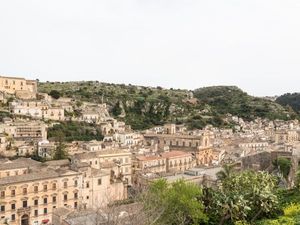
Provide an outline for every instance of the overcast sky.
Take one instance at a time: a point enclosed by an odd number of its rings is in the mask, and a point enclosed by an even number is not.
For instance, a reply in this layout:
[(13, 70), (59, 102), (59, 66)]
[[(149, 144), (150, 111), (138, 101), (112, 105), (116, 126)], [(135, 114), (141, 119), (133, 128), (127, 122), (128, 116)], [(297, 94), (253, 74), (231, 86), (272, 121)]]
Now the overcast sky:
[(109, 82), (193, 89), (198, 87), (214, 85), (237, 85), (249, 93), (257, 96), (281, 94), (287, 92), (300, 92), (300, 0), (80, 0), (0, 0), (0, 75), (19, 76), (46, 81), (94, 80)]

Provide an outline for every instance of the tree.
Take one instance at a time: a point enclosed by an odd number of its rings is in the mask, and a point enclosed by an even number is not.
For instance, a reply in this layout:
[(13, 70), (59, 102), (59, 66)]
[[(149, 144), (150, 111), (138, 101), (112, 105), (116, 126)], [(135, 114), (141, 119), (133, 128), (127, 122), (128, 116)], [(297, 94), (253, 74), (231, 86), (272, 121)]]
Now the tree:
[(55, 160), (67, 159), (68, 157), (67, 151), (65, 150), (65, 146), (62, 140), (62, 138), (59, 138), (58, 145), (55, 150), (53, 158)]
[(278, 167), (278, 169), (285, 179), (287, 179), (290, 172), (291, 167), (292, 165), (291, 161), (289, 159), (282, 157), (280, 157), (274, 161), (273, 164), (277, 169)]
[(51, 90), (49, 94), (49, 95), (55, 99), (59, 99), (61, 97), (61, 93), (59, 91), (55, 90)]
[(277, 181), (275, 177), (265, 172), (244, 171), (240, 173), (235, 173), (225, 178), (222, 182), (220, 189), (215, 191), (211, 194), (213, 199), (207, 207), (208, 209), (208, 213), (219, 218), (219, 224), (223, 224), (228, 221), (234, 222), (239, 221), (247, 221), (252, 222), (258, 219), (272, 214), (278, 211), (278, 198), (275, 194), (277, 186)]
[(171, 184), (167, 184), (166, 180), (161, 179), (151, 184), (149, 189), (145, 196), (144, 207), (146, 214), (151, 218), (152, 224), (170, 224), (175, 225), (196, 224), (205, 223), (208, 221), (208, 217), (204, 212), (204, 206), (201, 200), (202, 194), (202, 189), (199, 187), (191, 183), (187, 183), (182, 180), (177, 181)]
[(117, 117), (117, 116), (121, 115), (122, 111), (122, 109), (120, 105), (121, 104), (119, 100), (114, 106), (112, 109), (112, 114)]
[(223, 169), (216, 174), (218, 179), (222, 181), (225, 180), (225, 179), (230, 177), (233, 173), (233, 167), (234, 169), (233, 165), (227, 164), (226, 163), (223, 167)]

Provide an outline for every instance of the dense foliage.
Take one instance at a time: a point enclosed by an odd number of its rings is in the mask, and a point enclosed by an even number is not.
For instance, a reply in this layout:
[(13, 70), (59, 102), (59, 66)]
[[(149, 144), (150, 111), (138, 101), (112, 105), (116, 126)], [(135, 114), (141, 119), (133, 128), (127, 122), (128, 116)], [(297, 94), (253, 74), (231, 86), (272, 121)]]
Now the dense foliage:
[(103, 140), (103, 137), (100, 129), (97, 125), (80, 122), (71, 121), (67, 121), (65, 122), (61, 122), (58, 124), (56, 124), (48, 129), (48, 136), (49, 140), (53, 140), (57, 141), (60, 137), (64, 141), (69, 142), (77, 140), (78, 141)]
[(55, 99), (57, 99), (61, 97), (61, 95), (59, 91), (55, 90), (51, 90), (49, 93), (49, 95)]
[(199, 99), (202, 104), (208, 104), (216, 111), (220, 114), (224, 114), (229, 113), (233, 115), (237, 115), (245, 119), (251, 120), (257, 117), (267, 118), (272, 119), (280, 118), (281, 119), (287, 119), (285, 112), (284, 114), (285, 109), (281, 106), (274, 102), (270, 100), (262, 99), (264, 98), (253, 97), (244, 92), (240, 89), (234, 86), (217, 86), (211, 87), (202, 88), (195, 90), (195, 96)]
[(277, 178), (270, 174), (265, 172), (256, 172), (252, 171), (234, 172), (232, 168), (227, 166), (222, 173), (219, 173), (220, 183), (217, 188), (202, 188), (193, 184), (185, 182), (181, 180), (171, 184), (167, 183), (166, 180), (158, 180), (152, 183), (147, 191), (143, 193), (143, 203), (146, 214), (150, 217), (151, 224), (162, 225), (176, 225), (213, 224), (242, 225), (278, 225), (276, 224), (295, 225), (300, 223), (300, 206), (299, 201), (300, 197), (300, 193), (298, 188), (290, 190), (283, 190), (278, 188), (278, 182)]
[(284, 106), (289, 106), (295, 111), (299, 113), (300, 113), (300, 93), (288, 93), (281, 96), (276, 99), (276, 102)]
[(55, 160), (59, 160), (66, 159), (68, 158), (68, 154), (65, 148), (65, 146), (63, 142), (62, 143), (62, 138), (63, 137), (59, 138), (58, 144), (55, 150), (53, 158)]
[(120, 84), (111, 84), (89, 81), (85, 82), (48, 82), (39, 84), (39, 91), (49, 93), (53, 90), (56, 90), (60, 96), (68, 97), (72, 97), (79, 101), (92, 101), (96, 103), (106, 102), (110, 108), (113, 115), (124, 121), (135, 129), (143, 129), (169, 122), (173, 122), (178, 124), (185, 123), (191, 128), (202, 128), (208, 124), (211, 124), (218, 127), (232, 127), (232, 125), (224, 121), (224, 117), (228, 113), (242, 117), (245, 119), (251, 119), (255, 117), (287, 119), (287, 114), (293, 114), (293, 112), (286, 110), (286, 108), (274, 102), (262, 98), (258, 98), (250, 96), (236, 87), (229, 87), (223, 86), (202, 88), (194, 91), (175, 89), (164, 89), (160, 87), (155, 88)]
[(282, 174), (285, 179), (287, 179), (290, 172), (291, 166), (292, 166), (292, 162), (288, 159), (283, 157), (280, 157), (274, 161), (273, 164), (277, 169), (278, 167), (279, 172)]
[(202, 196), (202, 190), (197, 186), (193, 184), (189, 183), (185, 183), (184, 181), (180, 180), (169, 185), (165, 180), (158, 180), (151, 185), (148, 191), (144, 197), (145, 200), (144, 203), (145, 210), (148, 215), (155, 224), (191, 224), (195, 225), (203, 223), (207, 223), (208, 219), (207, 215), (204, 212), (204, 207), (203, 203), (199, 200)]

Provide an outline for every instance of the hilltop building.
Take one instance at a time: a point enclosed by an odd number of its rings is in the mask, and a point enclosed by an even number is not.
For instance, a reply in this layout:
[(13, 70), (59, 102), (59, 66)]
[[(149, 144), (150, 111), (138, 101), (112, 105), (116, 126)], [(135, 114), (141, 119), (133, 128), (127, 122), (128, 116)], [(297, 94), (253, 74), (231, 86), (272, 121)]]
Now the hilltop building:
[(17, 97), (26, 99), (35, 98), (37, 93), (37, 81), (35, 80), (27, 80), (23, 78), (13, 77), (0, 76), (0, 91), (2, 91), (9, 94), (15, 94)]

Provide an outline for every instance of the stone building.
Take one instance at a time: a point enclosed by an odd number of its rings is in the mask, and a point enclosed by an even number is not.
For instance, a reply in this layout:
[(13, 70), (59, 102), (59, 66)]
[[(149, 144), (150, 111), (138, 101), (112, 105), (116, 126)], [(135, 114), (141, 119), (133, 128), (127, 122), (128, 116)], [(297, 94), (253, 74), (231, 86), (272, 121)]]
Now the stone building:
[(1, 160), (0, 167), (0, 219), (2, 223), (7, 222), (11, 225), (29, 225), (52, 224), (52, 217), (53, 211), (57, 208), (64, 208), (75, 211), (83, 209), (105, 207), (108, 203), (126, 198), (125, 188), (122, 180), (114, 178), (110, 170), (93, 168), (89, 163), (83, 163), (75, 160), (71, 162), (67, 160), (51, 161), (44, 163), (40, 163), (30, 159), (20, 158), (12, 161), (8, 160)]
[(275, 133), (275, 143), (278, 144), (291, 143), (295, 142), (299, 140), (299, 133), (295, 130), (277, 130)]
[(136, 156), (136, 157), (133, 164), (135, 172), (140, 171), (146, 173), (166, 173), (167, 171), (166, 160), (167, 159), (159, 155), (153, 155), (151, 156)]
[(0, 91), (2, 91), (9, 94), (14, 94), (18, 95), (18, 97), (27, 99), (30, 98), (34, 98), (36, 97), (37, 89), (37, 81), (35, 80), (27, 80), (23, 78), (14, 77), (10, 77), (0, 76)]
[(212, 141), (213, 135), (209, 132), (205, 131), (198, 135), (192, 135), (170, 134), (144, 134), (144, 137), (147, 142), (152, 145), (156, 143), (157, 143), (159, 148), (163, 150), (165, 146), (169, 147), (171, 151), (172, 149), (177, 150), (181, 150), (194, 151), (198, 149), (199, 147), (204, 148), (210, 147), (212, 145)]
[(179, 172), (184, 172), (184, 171), (194, 167), (196, 164), (195, 160), (192, 155), (191, 153), (180, 151), (169, 151), (171, 152), (166, 152), (156, 155), (140, 156), (136, 156), (133, 164), (135, 172), (139, 171), (143, 173), (158, 173)]
[(20, 115), (29, 116), (33, 118), (43, 119), (56, 120), (61, 121), (65, 119), (64, 113), (64, 109), (62, 107), (52, 106), (50, 103), (43, 100), (18, 100), (10, 103), (10, 112), (16, 115)]
[(222, 160), (224, 156), (225, 152), (224, 150), (219, 150), (211, 148), (207, 148), (205, 149), (199, 149), (196, 153), (197, 164), (200, 165), (204, 165), (208, 166), (215, 165), (219, 165)]
[(132, 153), (126, 150), (120, 149), (111, 149), (109, 150), (104, 150), (92, 152), (85, 152), (77, 154), (75, 154), (72, 158), (72, 160), (83, 163), (87, 163), (93, 168), (97, 169), (101, 169), (105, 164), (105, 168), (109, 168), (110, 165), (116, 176), (117, 177), (123, 177), (124, 181), (129, 185), (131, 184), (131, 178), (132, 172), (131, 163), (132, 157)]
[(18, 121), (10, 123), (0, 124), (0, 133), (4, 133), (16, 140), (32, 141), (36, 141), (43, 140), (47, 139), (47, 127), (45, 123), (37, 121)]
[(194, 161), (191, 153), (180, 151), (171, 151), (169, 152), (165, 152), (160, 155), (164, 158), (166, 158), (166, 168), (167, 172), (182, 172), (188, 169), (192, 168), (196, 165), (195, 161)]

